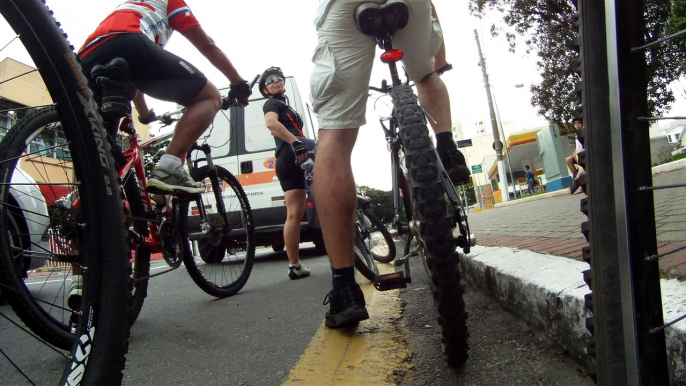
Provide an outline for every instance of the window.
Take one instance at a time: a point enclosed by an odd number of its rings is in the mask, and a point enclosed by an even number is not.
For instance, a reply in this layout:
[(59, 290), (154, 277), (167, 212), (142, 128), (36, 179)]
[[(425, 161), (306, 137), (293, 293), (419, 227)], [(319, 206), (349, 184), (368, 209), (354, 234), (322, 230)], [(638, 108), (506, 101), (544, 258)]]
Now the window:
[(266, 127), (263, 109), (263, 106), (267, 99), (262, 100), (251, 101), (250, 105), (245, 108), (245, 147), (248, 152), (256, 152), (272, 150), (275, 148), (275, 142), (270, 130)]
[(680, 134), (679, 133), (675, 133), (674, 136), (675, 141), (678, 141), (680, 137)]
[(230, 150), (231, 133), (229, 111), (220, 110), (215, 117), (213, 122), (197, 142), (201, 144), (207, 143), (211, 148), (213, 157), (224, 156), (228, 155)]

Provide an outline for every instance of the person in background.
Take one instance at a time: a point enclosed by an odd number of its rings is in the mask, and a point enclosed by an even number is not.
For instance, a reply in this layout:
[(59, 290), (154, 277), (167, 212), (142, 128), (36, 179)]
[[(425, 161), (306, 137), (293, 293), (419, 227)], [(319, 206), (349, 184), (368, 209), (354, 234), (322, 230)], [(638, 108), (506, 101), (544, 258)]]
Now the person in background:
[(288, 276), (292, 280), (303, 278), (311, 275), (311, 270), (300, 262), (299, 255), (300, 233), (300, 224), (305, 211), (307, 189), (304, 171), (299, 165), (308, 160), (308, 149), (314, 149), (314, 142), (306, 138), (302, 132), (303, 122), (299, 114), (289, 106), (284, 96), (285, 88), (285, 78), (280, 68), (276, 67), (270, 67), (264, 71), (259, 80), (259, 89), (264, 98), (269, 98), (263, 106), (266, 125), (273, 135), (276, 143), (275, 155), (276, 161), (276, 173), (282, 189), (285, 193), (285, 201), (287, 209), (287, 217), (283, 232), (284, 242), (289, 262)]
[(533, 194), (534, 192), (534, 186), (535, 180), (532, 172), (529, 165), (525, 165), (526, 175), (527, 184), (528, 186), (528, 190), (529, 194)]
[(572, 122), (576, 130), (575, 137), (575, 149), (574, 153), (566, 158), (566, 163), (571, 173), (573, 178), (573, 182), (570, 188), (570, 193), (573, 194), (578, 190), (580, 186), (579, 181), (579, 177), (583, 175), (584, 171), (582, 167), (578, 165), (578, 154), (584, 151), (583, 143), (579, 139), (579, 133), (583, 128), (583, 122), (582, 118), (578, 117), (574, 118)]

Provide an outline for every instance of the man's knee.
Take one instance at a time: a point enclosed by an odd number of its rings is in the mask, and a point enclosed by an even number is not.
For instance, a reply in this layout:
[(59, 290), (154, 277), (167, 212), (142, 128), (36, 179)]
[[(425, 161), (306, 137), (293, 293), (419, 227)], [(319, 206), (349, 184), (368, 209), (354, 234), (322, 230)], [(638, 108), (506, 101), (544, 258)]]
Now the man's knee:
[(218, 111), (221, 106), (221, 95), (219, 91), (214, 84), (209, 81), (207, 83), (193, 103), (202, 102), (208, 103), (212, 103), (212, 106)]

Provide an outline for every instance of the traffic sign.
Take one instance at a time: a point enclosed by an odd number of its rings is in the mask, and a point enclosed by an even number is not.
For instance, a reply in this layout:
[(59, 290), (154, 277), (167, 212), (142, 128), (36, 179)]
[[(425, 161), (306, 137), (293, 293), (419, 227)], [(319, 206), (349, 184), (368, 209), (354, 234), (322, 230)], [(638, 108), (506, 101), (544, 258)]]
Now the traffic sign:
[(457, 143), (457, 147), (460, 148), (469, 147), (473, 145), (472, 143), (472, 139), (467, 139), (465, 140), (458, 140)]
[(482, 173), (482, 165), (480, 164), (476, 165), (472, 165), (472, 173)]

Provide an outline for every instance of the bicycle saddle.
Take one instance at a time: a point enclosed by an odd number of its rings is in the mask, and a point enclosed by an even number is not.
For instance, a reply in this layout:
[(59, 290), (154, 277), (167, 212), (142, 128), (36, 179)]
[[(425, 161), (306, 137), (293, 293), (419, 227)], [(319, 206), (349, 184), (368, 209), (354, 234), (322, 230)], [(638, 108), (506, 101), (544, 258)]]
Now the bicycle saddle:
[[(114, 58), (107, 64), (94, 66), (91, 71), (91, 78), (94, 84), (98, 86), (95, 90), (96, 100), (99, 102), (102, 115), (104, 120), (109, 121), (117, 120), (131, 113), (131, 106), (130, 102), (136, 95), (137, 91), (136, 87), (132, 84), (129, 78), (130, 71), (128, 63), (122, 58)], [(115, 127), (111, 129), (116, 133)]]
[(382, 4), (371, 2), (362, 3), (355, 9), (355, 19), (358, 30), (363, 34), (382, 38), (392, 37), (397, 31), (403, 28), (407, 25), (409, 18), (409, 8), (404, 0), (389, 0)]

